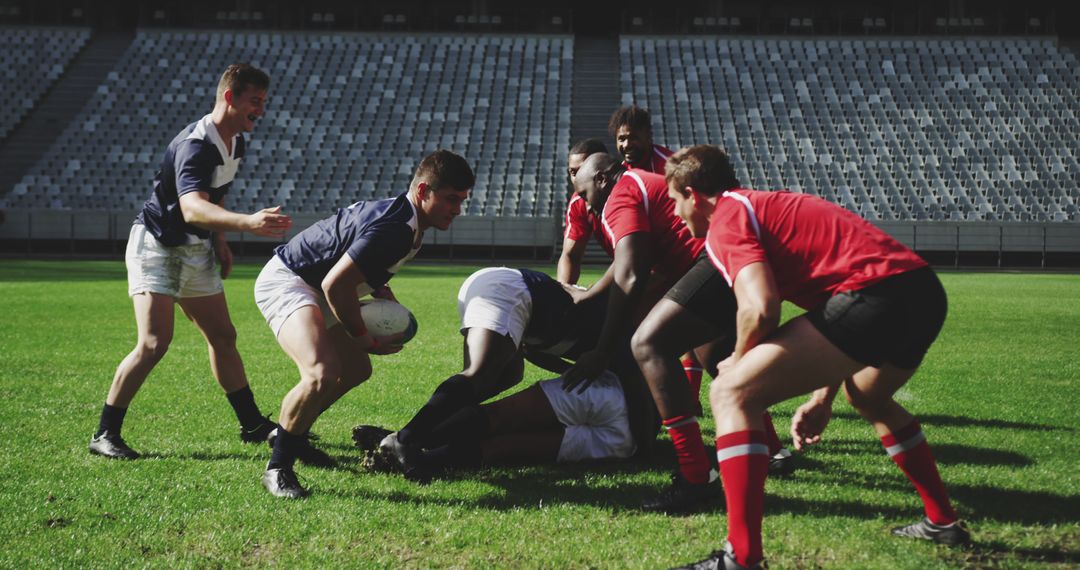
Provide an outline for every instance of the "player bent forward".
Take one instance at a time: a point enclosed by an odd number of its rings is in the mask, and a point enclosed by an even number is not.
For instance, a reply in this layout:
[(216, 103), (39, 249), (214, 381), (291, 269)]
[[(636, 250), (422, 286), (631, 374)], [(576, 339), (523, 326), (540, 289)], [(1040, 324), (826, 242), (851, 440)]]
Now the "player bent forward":
[[(576, 306), (561, 284), (536, 270), (503, 268), (480, 269), (464, 282), (457, 297), (462, 332), (465, 336), (465, 370), (442, 383), (428, 402), (400, 432), (389, 434), (379, 445), (381, 453), (403, 469), (409, 478), (423, 482), (444, 468), (511, 463), (544, 463), (630, 457), (637, 448), (648, 449), (657, 432), (656, 413), (635, 365), (627, 352), (620, 361), (627, 364), (615, 373), (606, 370), (589, 389), (572, 394), (564, 391), (561, 378), (543, 381), (499, 401), (480, 406), (483, 400), (518, 383), (522, 376), (524, 358), (559, 375), (571, 366), (566, 362), (595, 347), (607, 300), (602, 296)], [(354, 433), (359, 445), (371, 449), (378, 440), (379, 428), (360, 426)]]
[[(728, 508), (728, 545), (692, 568), (744, 568), (762, 565), (761, 531), (768, 459), (761, 413), (772, 404), (813, 391), (812, 399), (797, 410), (791, 427), (797, 448), (818, 442), (830, 418), (832, 402), (842, 384), (849, 402), (876, 430), (886, 451), (914, 485), (923, 501), (926, 519), (894, 530), (894, 534), (949, 544), (965, 543), (970, 537), (951, 504), (918, 421), (892, 398), (917, 369), (944, 323), (947, 302), (944, 288), (926, 262), (894, 239), (853, 213), (812, 195), (739, 189), (726, 153), (714, 146), (694, 146), (679, 152), (668, 161), (666, 177), (676, 210), (696, 236), (706, 235), (709, 256), (734, 291), (737, 301), (737, 335), (734, 354), (721, 364), (718, 376), (709, 394), (718, 433), (716, 447)], [(808, 312), (779, 326), (781, 301), (791, 301)]]
[(309, 445), (305, 436), (319, 415), (347, 392), (371, 376), (372, 366), (369, 354), (387, 354), (400, 351), (399, 337), (372, 337), (363, 322), (359, 298), (369, 294), (394, 300), (386, 285), (396, 272), (418, 252), (427, 228), (448, 229), (476, 179), (464, 158), (443, 149), (426, 157), (417, 168), (407, 193), (391, 199), (356, 203), (315, 224), (275, 250), (275, 255), (261, 271), (255, 286), (255, 300), (284, 351), (297, 364), (301, 380), (285, 397), (281, 408), (278, 434), (273, 440), (273, 451), (262, 480), (267, 490), (277, 497), (298, 498), (309, 494), (299, 483), (293, 468), (296, 457)]

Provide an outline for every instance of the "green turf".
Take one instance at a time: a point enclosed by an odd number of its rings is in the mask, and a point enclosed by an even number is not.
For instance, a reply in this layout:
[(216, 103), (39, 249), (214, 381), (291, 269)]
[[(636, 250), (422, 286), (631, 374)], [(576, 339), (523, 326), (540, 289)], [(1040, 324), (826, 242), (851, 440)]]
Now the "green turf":
[[(268, 449), (240, 444), (232, 412), (210, 375), (205, 346), (192, 326), (180, 318), (172, 347), (135, 400), (124, 429), (129, 443), (149, 457), (134, 463), (91, 457), (85, 449), (116, 366), (135, 340), (123, 266), (117, 262), (0, 261), (0, 487), (0, 567), (235, 566), (331, 567), (660, 568), (702, 557), (721, 542), (726, 522), (722, 509), (680, 519), (641, 513), (634, 506), (664, 485), (672, 462), (669, 443), (649, 463), (488, 471), (419, 487), (396, 477), (360, 471), (348, 436), (358, 422), (400, 427), (442, 379), (460, 368), (460, 341), (456, 331), (455, 293), (471, 267), (435, 265), (407, 267), (394, 283), (396, 293), (419, 317), (420, 334), (401, 354), (377, 359), (373, 378), (342, 400), (315, 425), (323, 443), (344, 465), (336, 470), (299, 469), (314, 495), (304, 502), (272, 499), (258, 484)], [(1080, 427), (1077, 335), (1080, 325), (1080, 275), (944, 273), (942, 277), (950, 296), (950, 318), (922, 370), (898, 396), (922, 421), (952, 494), (978, 541), (971, 550), (955, 550), (889, 537), (888, 528), (922, 516), (917, 496), (880, 448), (871, 431), (840, 401), (825, 443), (804, 457), (802, 472), (769, 482), (764, 545), (772, 568), (942, 568), (946, 567), (1061, 568), (1080, 566), (1080, 462), (1075, 441)], [(242, 352), (259, 405), (274, 414), (297, 374), (278, 347), (251, 299), (257, 266), (240, 266), (226, 286)], [(787, 402), (773, 411), (782, 432), (797, 402)], [(526, 380), (545, 377), (530, 367)]]

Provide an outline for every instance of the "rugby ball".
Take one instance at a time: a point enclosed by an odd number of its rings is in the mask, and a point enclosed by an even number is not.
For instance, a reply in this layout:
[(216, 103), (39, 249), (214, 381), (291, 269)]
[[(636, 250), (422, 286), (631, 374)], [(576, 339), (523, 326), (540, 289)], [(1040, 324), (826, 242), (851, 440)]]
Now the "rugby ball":
[(414, 316), (409, 309), (398, 303), (390, 300), (372, 298), (361, 301), (361, 315), (370, 334), (377, 337), (391, 335), (399, 333), (404, 333), (401, 343), (403, 344), (411, 340), (417, 332), (418, 324)]

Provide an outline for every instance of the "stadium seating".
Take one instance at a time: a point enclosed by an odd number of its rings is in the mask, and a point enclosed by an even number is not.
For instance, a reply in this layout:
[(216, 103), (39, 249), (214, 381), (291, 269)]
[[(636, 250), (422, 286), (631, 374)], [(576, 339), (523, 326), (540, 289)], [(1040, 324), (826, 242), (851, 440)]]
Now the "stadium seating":
[(75, 121), (0, 206), (109, 209), (137, 209), (146, 198), (163, 149), (181, 128), (211, 111), (219, 74), (230, 62), (247, 61), (269, 72), (272, 80), (267, 113), (249, 139), (249, 152), (225, 205), (247, 211), (280, 203), (289, 212), (325, 212), (358, 200), (392, 196), (407, 189), (413, 169), (425, 155), (438, 148), (449, 148), (467, 157), (479, 177), (466, 213), (505, 216), (553, 216), (565, 186), (564, 159), (569, 140), (572, 40), (569, 36), (423, 35), (337, 33), (165, 31), (143, 30)]
[(91, 32), (86, 28), (62, 28), (0, 27), (0, 109), (4, 109), (4, 113), (0, 114), (0, 140), (3, 140), (62, 74), (66, 66), (88, 41)]
[(731, 153), (741, 183), (753, 188), (785, 188), (819, 195), (873, 220), (1028, 221), (1080, 221), (1080, 137), (1079, 66), (1074, 55), (1048, 39), (763, 39), (623, 37), (620, 42), (622, 103), (646, 106), (653, 114), (654, 140), (671, 148), (701, 143), (720, 144)]

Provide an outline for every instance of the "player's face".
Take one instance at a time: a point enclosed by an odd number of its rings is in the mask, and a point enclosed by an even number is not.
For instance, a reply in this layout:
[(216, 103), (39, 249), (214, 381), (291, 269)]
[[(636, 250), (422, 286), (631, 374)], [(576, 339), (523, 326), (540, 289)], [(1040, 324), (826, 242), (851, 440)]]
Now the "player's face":
[(706, 215), (701, 209), (697, 207), (697, 203), (692, 192), (682, 192), (673, 185), (669, 185), (668, 190), (668, 195), (675, 204), (674, 209), (675, 213), (681, 218), (694, 237), (701, 238), (706, 236), (708, 229), (708, 220)]
[(616, 145), (618, 150), (626, 162), (633, 166), (639, 166), (648, 158), (651, 151), (652, 143), (651, 132), (641, 129), (633, 130), (627, 125), (622, 125), (616, 132)]
[(232, 92), (231, 105), (234, 111), (235, 123), (240, 132), (252, 132), (256, 121), (264, 115), (267, 96), (267, 90), (248, 86), (243, 92), (238, 93)]
[(597, 215), (602, 212), (606, 195), (603, 195), (601, 184), (597, 183), (601, 177), (598, 173), (595, 177), (579, 176), (573, 177), (573, 183), (576, 194), (585, 200), (589, 210), (593, 215)]
[(425, 191), (421, 201), (420, 207), (428, 226), (434, 227), (440, 230), (447, 230), (455, 217), (461, 214), (463, 202), (468, 198), (469, 194), (467, 190), (460, 191), (451, 187), (444, 187), (437, 190), (433, 190), (429, 188)]
[(587, 157), (585, 154), (570, 154), (568, 157), (568, 167), (567, 171), (571, 184), (573, 184), (579, 169), (580, 169), (581, 165)]

